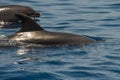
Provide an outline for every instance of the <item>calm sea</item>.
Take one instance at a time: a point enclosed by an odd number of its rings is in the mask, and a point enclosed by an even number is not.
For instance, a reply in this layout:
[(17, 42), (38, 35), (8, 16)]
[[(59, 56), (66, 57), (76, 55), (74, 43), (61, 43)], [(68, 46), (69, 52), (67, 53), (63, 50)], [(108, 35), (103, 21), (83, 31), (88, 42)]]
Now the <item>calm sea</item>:
[[(85, 35), (97, 37), (102, 37), (106, 38), (106, 41), (89, 45), (84, 47), (73, 46), (69, 46), (47, 47), (23, 47), (25, 46), (19, 47), (0, 47), (0, 80), (120, 80), (120, 0), (0, 0), (0, 5), (14, 5), (12, 4), (20, 5), (24, 5), (29, 6), (41, 13), (40, 21), (36, 22), (39, 24), (45, 29), (49, 31), (66, 32), (73, 33), (81, 35)], [(0, 34), (1, 36), (5, 36), (9, 34), (13, 34), (20, 29), (16, 28), (13, 28), (15, 29), (0, 29)]]

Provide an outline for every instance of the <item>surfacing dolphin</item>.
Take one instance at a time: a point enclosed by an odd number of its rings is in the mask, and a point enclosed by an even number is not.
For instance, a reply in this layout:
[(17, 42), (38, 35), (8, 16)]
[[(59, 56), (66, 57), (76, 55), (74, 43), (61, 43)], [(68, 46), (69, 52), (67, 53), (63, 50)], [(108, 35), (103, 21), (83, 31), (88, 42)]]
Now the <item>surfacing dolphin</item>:
[(21, 18), (22, 24), (23, 24), (21, 29), (15, 34), (7, 37), (8, 40), (9, 38), (9, 40), (23, 43), (34, 44), (49, 45), (75, 45), (73, 44), (81, 45), (93, 43), (97, 42), (93, 39), (85, 36), (75, 34), (67, 33), (57, 32), (53, 32), (47, 31), (45, 30), (32, 19), (28, 16), (24, 14), (20, 13), (15, 15), (15, 16), (19, 18), (20, 20)]
[[(19, 21), (20, 19), (15, 16), (16, 13), (22, 13), (27, 15), (33, 18), (41, 16), (40, 15), (40, 14), (30, 7), (26, 6), (16, 5), (6, 5), (4, 6), (0, 6), (0, 25), (6, 25), (9, 24), (14, 23)], [(3, 27), (4, 27), (5, 26), (3, 26)]]

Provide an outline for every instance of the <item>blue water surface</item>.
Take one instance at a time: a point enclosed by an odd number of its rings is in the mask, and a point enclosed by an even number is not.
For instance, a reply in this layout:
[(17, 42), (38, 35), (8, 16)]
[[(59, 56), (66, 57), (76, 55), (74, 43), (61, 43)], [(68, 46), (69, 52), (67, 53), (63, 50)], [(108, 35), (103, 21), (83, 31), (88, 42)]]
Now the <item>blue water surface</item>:
[[(82, 47), (78, 46), (69, 46), (47, 47), (39, 47), (41, 46), (27, 47), (22, 46), (20, 47), (0, 47), (0, 80), (120, 80), (120, 0), (0, 0), (0, 5), (13, 5), (13, 4), (30, 6), (36, 10), (41, 13), (40, 21), (36, 22), (39, 24), (44, 28), (50, 31), (65, 32), (73, 33), (81, 35), (85, 35), (97, 37), (102, 37), (106, 38), (106, 42), (100, 42)], [(18, 28), (14, 29), (0, 29), (0, 34), (1, 36), (5, 36), (11, 34), (13, 34), (19, 30)]]

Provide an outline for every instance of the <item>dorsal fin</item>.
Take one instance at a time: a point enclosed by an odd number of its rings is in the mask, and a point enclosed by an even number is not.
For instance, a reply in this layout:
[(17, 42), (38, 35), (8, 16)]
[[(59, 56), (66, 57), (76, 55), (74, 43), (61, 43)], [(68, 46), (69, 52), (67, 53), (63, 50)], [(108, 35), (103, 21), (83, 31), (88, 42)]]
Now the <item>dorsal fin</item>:
[(43, 30), (42, 26), (41, 28), (40, 25), (39, 25), (32, 19), (30, 19), (32, 18), (26, 15), (21, 13), (18, 13), (14, 15), (19, 18), (20, 18), (20, 19), (22, 22), (22, 29), (21, 27), (20, 31), (17, 32), (23, 32), (34, 31)]

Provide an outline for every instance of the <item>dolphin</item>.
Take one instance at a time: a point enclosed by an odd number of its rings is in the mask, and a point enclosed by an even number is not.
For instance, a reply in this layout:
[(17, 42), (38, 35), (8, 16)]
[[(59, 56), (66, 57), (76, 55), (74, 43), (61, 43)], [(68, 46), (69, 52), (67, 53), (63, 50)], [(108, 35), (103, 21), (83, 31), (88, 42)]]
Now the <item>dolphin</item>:
[(14, 34), (7, 37), (7, 39), (11, 40), (12, 41), (20, 42), (21, 43), (34, 44), (49, 45), (77, 45), (75, 44), (79, 45), (83, 45), (87, 44), (94, 43), (97, 41), (93, 39), (86, 36), (79, 35), (70, 33), (58, 32), (54, 32), (48, 31), (44, 29), (32, 19), (27, 15), (20, 13), (14, 15), (19, 18), (22, 22), (22, 27), (19, 31)]
[(38, 17), (41, 15), (39, 13), (30, 7), (26, 6), (18, 5), (6, 5), (4, 6), (0, 6), (0, 25), (8, 24), (18, 22), (20, 19), (15, 16), (16, 13), (22, 13), (34, 18), (34, 17)]

